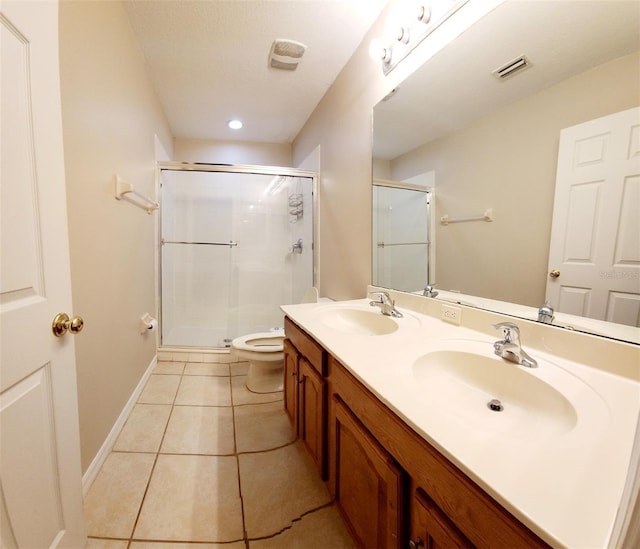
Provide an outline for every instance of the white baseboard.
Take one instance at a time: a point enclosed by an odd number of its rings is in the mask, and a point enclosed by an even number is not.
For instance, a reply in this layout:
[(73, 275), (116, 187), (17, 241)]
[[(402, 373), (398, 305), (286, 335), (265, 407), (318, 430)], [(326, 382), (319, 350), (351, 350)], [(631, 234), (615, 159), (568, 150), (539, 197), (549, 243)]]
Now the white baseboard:
[(91, 485), (98, 474), (107, 457), (111, 451), (125, 423), (154, 369), (157, 364), (157, 355), (155, 355), (149, 365), (120, 414), (103, 444), (82, 478), (83, 496), (87, 494)]

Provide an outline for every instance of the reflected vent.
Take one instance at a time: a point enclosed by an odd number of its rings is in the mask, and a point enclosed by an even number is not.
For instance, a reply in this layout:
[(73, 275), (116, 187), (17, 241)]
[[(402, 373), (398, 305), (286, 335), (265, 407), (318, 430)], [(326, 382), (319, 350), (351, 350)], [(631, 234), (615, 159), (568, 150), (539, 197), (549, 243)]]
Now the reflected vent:
[(497, 69), (492, 72), (493, 75), (500, 80), (504, 80), (511, 77), (525, 69), (530, 67), (531, 65), (530, 61), (528, 60), (526, 56), (522, 55)]

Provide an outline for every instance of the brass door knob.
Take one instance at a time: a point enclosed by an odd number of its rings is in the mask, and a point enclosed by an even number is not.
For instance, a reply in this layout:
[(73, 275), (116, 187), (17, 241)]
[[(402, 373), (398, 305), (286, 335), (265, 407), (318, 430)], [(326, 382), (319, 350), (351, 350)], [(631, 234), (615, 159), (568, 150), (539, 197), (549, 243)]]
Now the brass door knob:
[(557, 278), (560, 276), (560, 271), (556, 269), (554, 269), (549, 273), (549, 277), (552, 278), (556, 279)]
[(78, 316), (71, 318), (65, 313), (59, 313), (54, 318), (52, 324), (52, 332), (57, 337), (61, 337), (68, 331), (74, 335), (83, 330), (84, 322), (82, 318)]

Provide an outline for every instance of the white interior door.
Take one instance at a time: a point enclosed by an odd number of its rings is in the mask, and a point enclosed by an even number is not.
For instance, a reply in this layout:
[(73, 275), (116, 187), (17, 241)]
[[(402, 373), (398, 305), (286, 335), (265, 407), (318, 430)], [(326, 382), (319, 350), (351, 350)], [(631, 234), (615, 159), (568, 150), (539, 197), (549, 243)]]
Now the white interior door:
[(553, 219), (549, 259), (549, 276), (547, 284), (547, 298), (557, 311), (639, 327), (640, 311), (640, 108), (635, 108), (561, 130)]
[(85, 543), (79, 445), (74, 345), (71, 336), (55, 337), (52, 332), (52, 320), (58, 312), (71, 313), (71, 299), (62, 135), (58, 50), (58, 3), (51, 1), (43, 2), (5, 1), (0, 4), (1, 54), (0, 166), (0, 319), (1, 323), (0, 380), (0, 526), (2, 547), (40, 548), (47, 547), (83, 547)]

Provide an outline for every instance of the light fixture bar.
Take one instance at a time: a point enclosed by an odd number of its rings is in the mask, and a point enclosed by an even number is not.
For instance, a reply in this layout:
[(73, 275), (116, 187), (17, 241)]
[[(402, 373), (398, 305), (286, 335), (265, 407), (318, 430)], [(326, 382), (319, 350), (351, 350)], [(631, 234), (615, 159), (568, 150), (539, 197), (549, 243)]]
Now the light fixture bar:
[[(467, 0), (450, 0), (449, 2), (425, 3), (419, 6), (413, 21), (408, 21), (399, 29), (394, 43), (385, 47), (382, 62), (383, 73), (387, 75), (427, 37), (445, 21), (459, 9), (469, 1)], [(444, 11), (440, 11), (444, 7)]]

